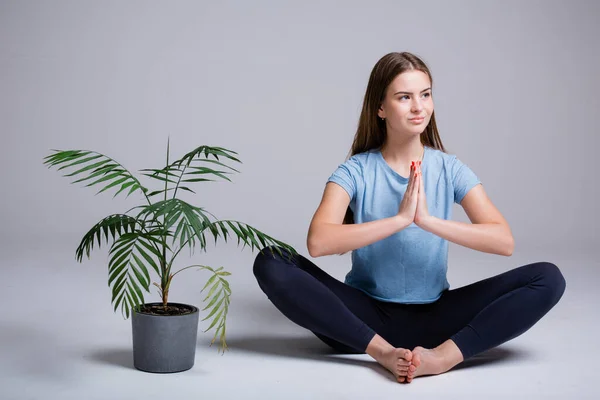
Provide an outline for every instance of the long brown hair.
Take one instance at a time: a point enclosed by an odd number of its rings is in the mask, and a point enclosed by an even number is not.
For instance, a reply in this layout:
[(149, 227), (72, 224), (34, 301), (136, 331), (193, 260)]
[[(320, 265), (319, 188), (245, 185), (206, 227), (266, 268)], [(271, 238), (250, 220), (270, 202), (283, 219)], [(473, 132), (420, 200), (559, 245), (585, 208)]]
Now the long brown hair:
[[(374, 66), (369, 79), (360, 116), (357, 130), (348, 157), (374, 149), (380, 149), (386, 141), (386, 122), (378, 117), (378, 110), (384, 100), (389, 84), (400, 74), (407, 71), (417, 70), (427, 74), (433, 88), (433, 80), (429, 69), (419, 57), (409, 52), (392, 52), (382, 57)], [(431, 116), (430, 121), (425, 130), (420, 136), (423, 145), (446, 152), (439, 135), (436, 123), (434, 110)], [(348, 206), (343, 224), (354, 224), (354, 214)]]

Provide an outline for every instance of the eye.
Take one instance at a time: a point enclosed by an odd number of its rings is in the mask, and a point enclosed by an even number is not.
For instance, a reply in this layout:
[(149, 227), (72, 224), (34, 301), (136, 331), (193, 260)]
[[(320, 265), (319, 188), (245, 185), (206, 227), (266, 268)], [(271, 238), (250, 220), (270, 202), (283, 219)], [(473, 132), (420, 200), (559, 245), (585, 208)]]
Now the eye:
[(407, 95), (405, 95), (398, 98), (401, 100), (405, 98), (408, 98), (410, 96)]
[(429, 92), (426, 93), (425, 92), (423, 96), (428, 97), (430, 97), (431, 93)]

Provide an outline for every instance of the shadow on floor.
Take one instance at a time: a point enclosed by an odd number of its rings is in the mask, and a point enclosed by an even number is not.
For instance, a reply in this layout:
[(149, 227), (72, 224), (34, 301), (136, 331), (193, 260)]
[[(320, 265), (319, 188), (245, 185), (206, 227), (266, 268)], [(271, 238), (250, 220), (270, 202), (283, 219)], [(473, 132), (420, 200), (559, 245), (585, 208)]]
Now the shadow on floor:
[(323, 362), (329, 362), (366, 367), (388, 379), (394, 380), (392, 375), (375, 361), (360, 359), (366, 355), (355, 355), (341, 354), (335, 351), (315, 337), (256, 337), (228, 338), (227, 343), (229, 350), (235, 352), (236, 350), (266, 355), (307, 359)]
[(128, 369), (135, 369), (133, 363), (133, 356), (132, 349), (114, 349), (108, 350), (98, 351), (94, 352), (89, 355), (89, 359), (98, 363), (111, 365), (116, 366), (121, 366)]
[[(309, 337), (252, 337), (232, 338), (227, 341), (229, 349), (233, 351), (239, 350), (254, 353), (267, 354), (273, 356), (290, 357), (363, 366), (366, 366), (386, 377), (395, 380), (388, 372), (374, 360), (355, 359), (358, 357), (364, 358), (366, 355), (349, 355), (341, 354), (333, 350), (317, 338), (308, 336)], [(520, 349), (516, 350), (504, 345), (479, 354), (455, 366), (451, 371), (487, 365), (496, 365), (530, 357), (529, 353)]]
[[(393, 381), (393, 376), (384, 368), (365, 354), (342, 354), (332, 349), (315, 337), (252, 337), (230, 338), (227, 342), (230, 351), (241, 351), (280, 357), (308, 359), (321, 362), (329, 362), (366, 367), (384, 377)], [(517, 350), (502, 346), (484, 352), (469, 359), (454, 367), (452, 371), (488, 365), (496, 365), (521, 359), (529, 358), (529, 354), (521, 349)], [(134, 370), (132, 349), (114, 349), (94, 352), (88, 358), (99, 363), (122, 367)]]
[(472, 367), (488, 365), (496, 365), (517, 360), (530, 358), (530, 353), (520, 348), (518, 350), (511, 348), (506, 345), (502, 345), (504, 346), (493, 348), (466, 360), (454, 367), (452, 370), (458, 370)]

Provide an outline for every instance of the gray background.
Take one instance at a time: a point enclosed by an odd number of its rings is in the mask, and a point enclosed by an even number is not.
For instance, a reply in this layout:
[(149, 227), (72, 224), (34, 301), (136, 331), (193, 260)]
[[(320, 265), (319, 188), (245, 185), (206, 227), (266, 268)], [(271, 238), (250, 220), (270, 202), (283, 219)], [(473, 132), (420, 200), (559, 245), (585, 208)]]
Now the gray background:
[[(1, 321), (2, 376), (13, 383), (0, 386), (9, 398), (38, 398), (43, 391), (64, 398), (127, 396), (127, 391), (159, 398), (176, 379), (181, 390), (233, 399), (243, 388), (245, 397), (312, 396), (371, 397), (348, 382), (361, 382), (377, 393), (464, 394), (463, 390), (510, 394), (585, 395), (594, 390), (581, 364), (568, 366), (569, 354), (558, 354), (555, 345), (592, 343), (591, 303), (599, 300), (593, 286), (598, 279), (597, 215), (598, 129), (593, 117), (599, 108), (600, 3), (595, 1), (423, 1), (318, 2), (84, 1), (1, 1), (0, 6), (0, 169), (3, 183), (0, 235), (3, 278), (0, 286), (8, 312)], [(509, 222), (517, 244), (511, 258), (479, 253), (450, 243), (449, 280), (454, 288), (532, 261), (555, 261), (567, 279), (568, 290), (558, 307), (528, 333), (512, 342), (523, 346), (512, 352), (510, 367), (464, 369), (399, 387), (380, 374), (354, 367), (370, 358), (324, 363), (291, 349), (322, 348), (309, 333), (285, 320), (260, 291), (250, 271), (254, 253), (223, 242), (190, 260), (181, 257), (182, 267), (196, 261), (231, 270), (234, 295), (228, 325), (232, 351), (221, 357), (207, 345), (212, 335), (200, 333), (196, 368), (184, 374), (154, 377), (131, 369), (130, 323), (111, 311), (104, 247), (79, 266), (73, 254), (83, 234), (102, 217), (140, 204), (140, 196), (126, 198), (75, 185), (41, 163), (51, 149), (89, 149), (108, 155), (132, 171), (164, 166), (167, 138), (171, 138), (171, 159), (202, 145), (222, 146), (238, 152), (243, 164), (233, 183), (197, 183), (198, 195), (181, 197), (216, 214), (219, 218), (240, 220), (292, 245), (307, 258), (306, 233), (328, 177), (345, 158), (352, 142), (370, 70), (381, 56), (392, 51), (410, 51), (422, 57), (433, 73), (436, 116), (443, 144), (477, 173), (490, 197)], [(187, 277), (174, 282), (170, 300), (199, 304), (204, 273), (187, 270)], [(312, 260), (340, 280), (349, 268), (350, 254)], [(566, 380), (555, 379), (555, 363), (574, 369)], [(511, 373), (513, 386), (501, 385), (497, 377)], [(469, 221), (460, 207), (455, 205), (454, 220)], [(515, 354), (531, 354), (524, 362)], [(159, 299), (154, 291), (146, 300)]]

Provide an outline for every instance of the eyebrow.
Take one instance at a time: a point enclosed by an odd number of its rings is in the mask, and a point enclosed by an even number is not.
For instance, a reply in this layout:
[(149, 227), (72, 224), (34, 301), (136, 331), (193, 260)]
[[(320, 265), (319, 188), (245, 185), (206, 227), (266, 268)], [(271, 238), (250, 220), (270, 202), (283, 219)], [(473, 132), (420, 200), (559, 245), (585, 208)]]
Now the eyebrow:
[[(394, 94), (394, 95), (402, 93), (403, 94), (412, 94), (409, 92), (400, 91), (395, 93)], [(422, 93), (426, 91), (431, 89), (431, 87), (427, 88), (421, 91), (420, 93)]]

